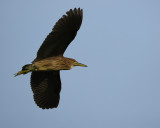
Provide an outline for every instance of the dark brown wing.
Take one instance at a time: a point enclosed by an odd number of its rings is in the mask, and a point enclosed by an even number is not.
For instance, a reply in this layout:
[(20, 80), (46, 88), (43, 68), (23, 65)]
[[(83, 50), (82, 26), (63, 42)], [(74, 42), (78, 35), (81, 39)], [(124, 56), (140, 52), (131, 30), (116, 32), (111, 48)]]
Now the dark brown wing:
[(35, 60), (36, 61), (38, 61), (45, 58), (53, 56), (62, 55), (65, 51), (67, 47), (75, 37), (81, 25), (83, 16), (83, 10), (79, 8), (77, 10), (76, 7), (73, 11), (71, 8), (68, 12), (65, 13), (68, 15), (63, 15), (58, 21), (55, 25), (51, 32), (44, 41), (39, 50), (38, 51), (37, 56)]
[(31, 84), (32, 90), (34, 94), (34, 100), (39, 107), (43, 109), (56, 108), (58, 106), (60, 97), (61, 84), (60, 75), (59, 71), (43, 71), (39, 72), (37, 71), (33, 71), (31, 75)]

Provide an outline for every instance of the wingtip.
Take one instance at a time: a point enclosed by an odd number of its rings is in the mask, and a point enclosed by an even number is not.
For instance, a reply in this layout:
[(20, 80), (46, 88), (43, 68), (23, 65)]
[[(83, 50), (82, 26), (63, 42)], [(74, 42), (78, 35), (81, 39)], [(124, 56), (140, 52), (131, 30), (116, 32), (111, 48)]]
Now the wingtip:
[(74, 14), (81, 14), (82, 16), (83, 12), (83, 9), (79, 7), (79, 8), (70, 9), (70, 10), (65, 13), (68, 15), (71, 13)]

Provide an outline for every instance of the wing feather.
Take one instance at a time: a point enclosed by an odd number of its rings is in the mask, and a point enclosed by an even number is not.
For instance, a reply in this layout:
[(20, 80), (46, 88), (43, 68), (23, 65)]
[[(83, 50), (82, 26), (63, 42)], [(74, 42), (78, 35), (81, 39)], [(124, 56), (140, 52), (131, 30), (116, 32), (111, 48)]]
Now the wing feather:
[(34, 98), (35, 103), (41, 108), (43, 109), (56, 108), (58, 106), (60, 97), (61, 83), (59, 71), (40, 71), (33, 71), (31, 75), (31, 87), (34, 94), (33, 96)]
[(66, 15), (64, 15), (57, 21), (50, 34), (48, 35), (39, 49), (37, 53), (37, 56), (35, 60), (33, 61), (39, 61), (39, 60), (47, 58), (53, 56), (63, 55), (66, 49), (71, 42), (75, 37), (81, 25), (83, 17), (83, 10), (79, 8), (77, 9), (75, 8), (74, 10), (70, 9), (67, 13), (66, 11)]

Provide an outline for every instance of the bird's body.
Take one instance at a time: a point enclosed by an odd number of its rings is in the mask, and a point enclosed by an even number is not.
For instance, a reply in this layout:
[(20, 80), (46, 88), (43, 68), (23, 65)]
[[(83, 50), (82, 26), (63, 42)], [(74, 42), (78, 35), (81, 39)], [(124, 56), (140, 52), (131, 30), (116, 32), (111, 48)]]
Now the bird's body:
[[(36, 72), (37, 71), (48, 71), (55, 70), (53, 71), (60, 70), (69, 70), (73, 68), (71, 67), (77, 66), (79, 66), (75, 64), (77, 64), (77, 61), (73, 59), (61, 56), (53, 56), (55, 57), (51, 57), (44, 59), (43, 59), (39, 61), (34, 62), (33, 61), (32, 66), (35, 67)], [(80, 65), (83, 66), (83, 65), (84, 64)], [(85, 68), (85, 65), (84, 66)]]
[(41, 71), (45, 71), (56, 70), (54, 71), (59, 70), (67, 70), (72, 69), (73, 66), (71, 64), (73, 60), (74, 62), (74, 60), (67, 58), (66, 58), (62, 56), (57, 56), (59, 57), (55, 56), (57, 57), (50, 57), (33, 63), (33, 64), (37, 69), (37, 70)]
[(45, 109), (53, 108), (57, 107), (59, 103), (61, 86), (60, 74), (60, 70), (69, 70), (73, 68), (71, 67), (77, 66), (81, 66), (86, 67), (86, 65), (77, 62), (76, 60), (69, 58), (64, 57), (63, 55), (66, 49), (71, 42), (75, 37), (81, 25), (83, 16), (83, 12), (82, 9), (78, 8), (77, 10), (76, 7), (73, 11), (71, 8), (68, 12), (65, 13), (68, 15), (63, 15), (63, 17), (58, 20), (51, 32), (44, 41), (37, 53), (37, 56), (32, 63), (33, 64), (28, 64), (22, 67), (22, 70), (18, 72), (15, 76), (22, 74), (25, 74), (29, 72), (32, 72), (31, 77), (31, 84), (32, 90), (34, 94), (34, 99), (36, 103), (40, 108)]

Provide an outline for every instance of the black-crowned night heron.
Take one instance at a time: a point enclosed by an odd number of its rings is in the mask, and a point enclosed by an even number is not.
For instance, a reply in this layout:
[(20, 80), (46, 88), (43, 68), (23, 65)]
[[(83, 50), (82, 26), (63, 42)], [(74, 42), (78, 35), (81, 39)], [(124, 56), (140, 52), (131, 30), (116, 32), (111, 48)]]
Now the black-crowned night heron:
[(62, 16), (55, 25), (51, 32), (44, 41), (37, 53), (37, 56), (32, 63), (33, 64), (28, 64), (22, 67), (22, 70), (18, 72), (15, 76), (22, 74), (27, 74), (25, 73), (31, 72), (31, 84), (32, 90), (34, 94), (34, 100), (39, 107), (43, 109), (55, 108), (58, 106), (60, 97), (61, 85), (60, 74), (60, 70), (68, 70), (72, 69), (72, 67), (76, 66), (80, 66), (87, 67), (86, 65), (79, 63), (75, 60), (70, 58), (63, 57), (63, 55), (66, 49), (71, 42), (75, 37), (81, 25), (83, 16), (83, 10), (79, 8), (77, 9), (75, 8), (74, 10), (70, 9), (66, 14)]

